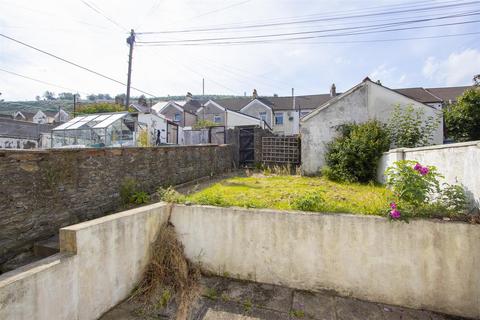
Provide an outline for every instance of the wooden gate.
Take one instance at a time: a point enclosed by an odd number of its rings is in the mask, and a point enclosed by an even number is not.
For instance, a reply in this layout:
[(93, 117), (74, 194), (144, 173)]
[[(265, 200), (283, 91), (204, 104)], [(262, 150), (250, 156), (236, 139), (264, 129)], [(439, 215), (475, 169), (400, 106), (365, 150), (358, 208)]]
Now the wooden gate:
[(239, 135), (239, 164), (243, 166), (249, 166), (254, 164), (254, 128), (240, 128)]

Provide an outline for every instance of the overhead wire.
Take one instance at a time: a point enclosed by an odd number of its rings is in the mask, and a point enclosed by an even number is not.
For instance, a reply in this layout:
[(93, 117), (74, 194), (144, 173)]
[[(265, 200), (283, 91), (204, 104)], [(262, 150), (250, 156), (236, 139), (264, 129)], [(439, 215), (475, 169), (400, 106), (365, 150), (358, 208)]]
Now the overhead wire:
[[(83, 66), (54, 54), (38, 48), (34, 46), (13, 38), (1, 33), (0, 32), (0, 37), (2, 37), (22, 45), (39, 52), (74, 66), (96, 75), (114, 82), (123, 86), (127, 86), (126, 84), (109, 76), (105, 75), (90, 68)], [(155, 97), (155, 95), (142, 90), (135, 87), (131, 86), (131, 90), (132, 89), (150, 96)]]
[(461, 3), (456, 3), (447, 5), (424, 7), (426, 8), (416, 8), (401, 10), (377, 12), (373, 13), (361, 14), (347, 16), (325, 17), (320, 18), (289, 22), (284, 22), (261, 24), (257, 24), (242, 26), (203, 28), (176, 30), (152, 31), (148, 31), (138, 32), (138, 34), (155, 34), (178, 33), (185, 33), (222, 30), (248, 29), (268, 27), (284, 25), (301, 24), (308, 23), (332, 21), (333, 20), (342, 20), (355, 18), (388, 15), (403, 13), (415, 12), (428, 10), (452, 8), (474, 4), (479, 4), (480, 1), (471, 1), (473, 2)]
[(59, 85), (41, 80), (34, 78), (21, 74), (11, 71), (1, 68), (0, 67), (0, 71), (13, 75), (27, 79), (33, 81), (51, 86), (59, 88), (73, 92), (76, 92), (84, 94), (89, 94), (84, 92), (83, 92), (70, 88)]
[(80, 2), (81, 2), (89, 8), (106, 19), (119, 28), (124, 31), (128, 31), (128, 29), (123, 26), (105, 14), (105, 12), (99, 8), (95, 6), (96, 5), (90, 3), (85, 0), (80, 0)]

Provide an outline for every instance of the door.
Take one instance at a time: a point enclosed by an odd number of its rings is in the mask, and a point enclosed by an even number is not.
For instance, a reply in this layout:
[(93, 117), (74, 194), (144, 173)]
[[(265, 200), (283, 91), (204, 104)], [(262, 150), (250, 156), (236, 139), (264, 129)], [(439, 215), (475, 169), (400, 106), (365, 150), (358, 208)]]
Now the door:
[(240, 128), (239, 137), (239, 164), (243, 166), (250, 166), (254, 164), (254, 128)]

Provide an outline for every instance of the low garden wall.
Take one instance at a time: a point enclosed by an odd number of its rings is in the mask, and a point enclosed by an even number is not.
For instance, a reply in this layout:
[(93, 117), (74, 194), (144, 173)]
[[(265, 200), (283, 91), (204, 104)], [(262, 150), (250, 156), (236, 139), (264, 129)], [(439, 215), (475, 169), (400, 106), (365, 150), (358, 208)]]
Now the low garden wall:
[(226, 145), (205, 145), (203, 146), (182, 146), (147, 148), (64, 149), (27, 151), (23, 150), (0, 150), (0, 272), (8, 270), (8, 261), (14, 261), (31, 250), (34, 242), (51, 237), (57, 233), (59, 228), (99, 217), (118, 209), (121, 205), (120, 189), (126, 178), (134, 179), (139, 185), (140, 190), (152, 193), (160, 186), (176, 185), (207, 176), (219, 174), (230, 170), (233, 165), (231, 147)]
[(475, 206), (480, 207), (480, 178), (478, 174), (480, 159), (480, 140), (472, 142), (449, 144), (417, 148), (404, 148), (394, 149), (387, 152), (382, 156), (377, 173), (377, 179), (380, 183), (385, 181), (384, 172), (386, 168), (392, 165), (395, 161), (404, 160), (412, 160), (417, 161), (423, 165), (429, 165), (436, 166), (440, 174), (445, 176), (444, 182), (451, 184), (461, 184), (465, 188), (467, 195), (472, 201)]
[(414, 220), (409, 223), (393, 222), (381, 217), (340, 214), (323, 214), (194, 206), (175, 206), (171, 219), (184, 246), (188, 257), (200, 260), (203, 267), (215, 273), (224, 274), (239, 278), (309, 290), (325, 289), (334, 290), (343, 295), (390, 304), (430, 310), (475, 318), (480, 317), (480, 256), (480, 226), (461, 223), (421, 220)]
[(0, 276), (0, 319), (11, 320), (50, 320), (63, 319), (94, 320), (127, 297), (141, 278), (148, 262), (148, 253), (150, 245), (154, 240), (161, 225), (168, 220), (169, 211), (164, 202), (131, 210), (75, 225), (60, 230), (60, 253), (32, 264), (4, 274)]
[(391, 304), (424, 309), (475, 318), (480, 317), (480, 250), (480, 226), (462, 223), (427, 220), (414, 220), (409, 223), (393, 222), (381, 217), (338, 214), (322, 214), (198, 206), (175, 206), (170, 213), (168, 205), (159, 203), (89, 221), (62, 229), (60, 233), (61, 253), (0, 276), (0, 319), (35, 320), (75, 319), (93, 320), (127, 297), (140, 278), (148, 260), (148, 250), (162, 223), (168, 221), (168, 216), (185, 248), (186, 255), (205, 269), (221, 275), (309, 290), (327, 289), (336, 291), (342, 295)]

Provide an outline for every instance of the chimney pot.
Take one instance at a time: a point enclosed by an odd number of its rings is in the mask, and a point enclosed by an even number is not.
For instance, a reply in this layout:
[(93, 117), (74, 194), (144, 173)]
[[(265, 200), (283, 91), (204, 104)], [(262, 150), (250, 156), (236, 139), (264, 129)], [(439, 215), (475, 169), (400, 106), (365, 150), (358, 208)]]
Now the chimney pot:
[(253, 94), (252, 95), (253, 99), (259, 98), (258, 97), (257, 90), (255, 89), (253, 89)]
[(186, 97), (186, 101), (188, 102), (192, 100), (193, 96), (190, 92), (187, 92)]
[(330, 94), (331, 97), (335, 97), (336, 95), (336, 87), (334, 83), (331, 85)]

